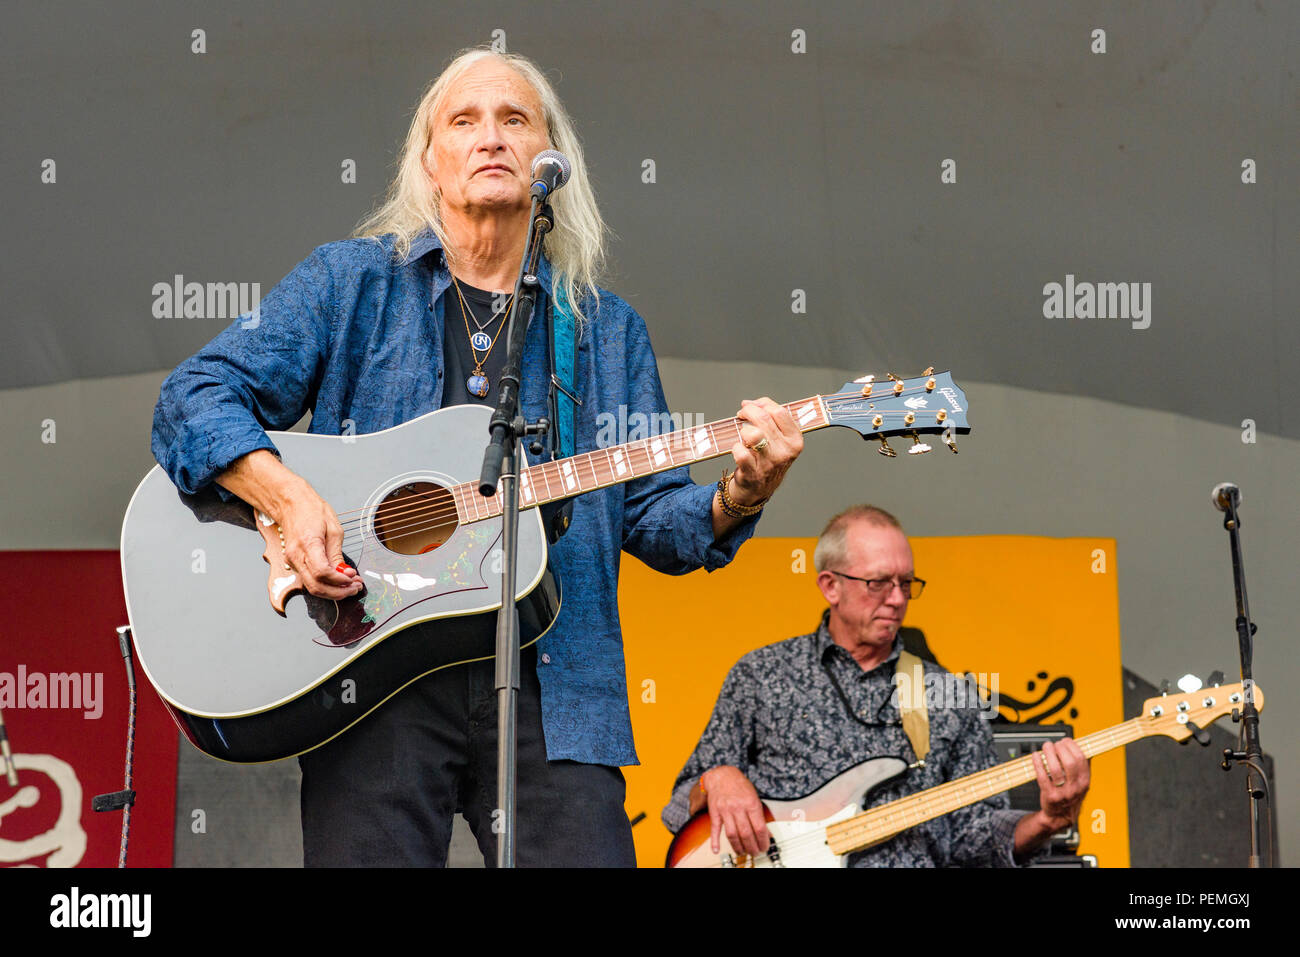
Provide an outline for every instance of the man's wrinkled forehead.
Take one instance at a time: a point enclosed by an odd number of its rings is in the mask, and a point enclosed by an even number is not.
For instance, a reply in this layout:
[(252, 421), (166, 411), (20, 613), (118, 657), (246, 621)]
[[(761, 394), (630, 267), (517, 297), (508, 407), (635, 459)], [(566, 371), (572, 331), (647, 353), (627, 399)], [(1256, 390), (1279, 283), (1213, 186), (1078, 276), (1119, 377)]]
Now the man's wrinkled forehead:
[(860, 572), (886, 571), (885, 567), (901, 560), (910, 566), (912, 562), (910, 544), (902, 531), (892, 526), (874, 524), (859, 520), (851, 526), (847, 538), (847, 552), (851, 562), (859, 566)]
[[(473, 113), (484, 106), (484, 102), (480, 99), (461, 97), (454, 99), (448, 97), (445, 108), (439, 111), (440, 117), (446, 121), (465, 113)], [(531, 119), (535, 119), (538, 112), (537, 107), (531, 107), (515, 99), (507, 99), (496, 105), (498, 110), (511, 113), (519, 113)]]
[(540, 120), (542, 112), (540, 97), (529, 81), (509, 66), (485, 59), (474, 65), (449, 85), (440, 100), (434, 107), (435, 116), (446, 121), (460, 114), (486, 108), (520, 113), (534, 121)]

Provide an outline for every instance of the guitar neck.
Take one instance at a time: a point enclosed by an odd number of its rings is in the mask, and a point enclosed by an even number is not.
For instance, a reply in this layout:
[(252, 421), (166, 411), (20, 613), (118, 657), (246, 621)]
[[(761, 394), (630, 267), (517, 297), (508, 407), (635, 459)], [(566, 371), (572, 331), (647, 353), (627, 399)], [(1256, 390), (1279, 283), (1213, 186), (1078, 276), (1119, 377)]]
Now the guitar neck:
[[(659, 434), (635, 441), (525, 468), (520, 473), (519, 498), (521, 510), (565, 499), (601, 488), (615, 485), (660, 472), (730, 454), (730, 449), (740, 440), (742, 419), (731, 418), (694, 427)], [(461, 523), (470, 523), (500, 515), (503, 507), (501, 495), (485, 498), (479, 494), (477, 482), (451, 486)], [(830, 425), (821, 395), (783, 405), (803, 433)], [(650, 415), (646, 422), (655, 423), (655, 417)]]
[[(827, 828), (827, 842), (835, 853), (841, 855), (861, 850), (888, 839), (905, 830), (1036, 779), (1034, 764), (1036, 754), (1030, 754), (864, 812)], [(1086, 756), (1090, 758), (1148, 736), (1152, 732), (1143, 727), (1141, 719), (1135, 718), (1114, 727), (1082, 737), (1077, 742)]]

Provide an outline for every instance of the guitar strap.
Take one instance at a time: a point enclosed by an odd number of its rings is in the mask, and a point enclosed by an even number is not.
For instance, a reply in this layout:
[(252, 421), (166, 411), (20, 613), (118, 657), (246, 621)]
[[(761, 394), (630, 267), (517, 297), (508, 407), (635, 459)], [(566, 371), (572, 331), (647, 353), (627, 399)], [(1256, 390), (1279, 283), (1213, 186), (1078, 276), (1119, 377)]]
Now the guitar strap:
[[(549, 343), (550, 379), (548, 402), (551, 425), (549, 440), (552, 459), (567, 458), (575, 455), (576, 410), (582, 403), (579, 397), (577, 354), (577, 321), (560, 285), (556, 285), (554, 296), (548, 296), (550, 339)], [(569, 499), (558, 508), (549, 523), (548, 536), (552, 545), (564, 534), (570, 523), (574, 499)]]
[(930, 741), (928, 712), (925, 699), (924, 678), (924, 668), (920, 658), (905, 650), (901, 650), (896, 666), (895, 685), (898, 692), (899, 708), (903, 729), (916, 756), (918, 764), (923, 765), (929, 750)]

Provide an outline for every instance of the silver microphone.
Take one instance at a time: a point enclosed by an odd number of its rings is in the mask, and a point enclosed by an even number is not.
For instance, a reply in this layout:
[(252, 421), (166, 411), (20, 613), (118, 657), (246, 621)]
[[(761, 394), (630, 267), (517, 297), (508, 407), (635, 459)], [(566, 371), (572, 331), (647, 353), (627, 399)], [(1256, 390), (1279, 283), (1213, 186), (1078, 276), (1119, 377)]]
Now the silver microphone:
[(1242, 501), (1239, 487), (1228, 481), (1215, 486), (1211, 493), (1211, 501), (1217, 509), (1226, 513), (1232, 506), (1233, 498), (1239, 506)]
[(533, 181), (530, 191), (531, 196), (544, 202), (550, 194), (562, 187), (568, 180), (571, 174), (571, 164), (567, 157), (555, 150), (546, 150), (539, 153), (532, 161), (531, 170)]

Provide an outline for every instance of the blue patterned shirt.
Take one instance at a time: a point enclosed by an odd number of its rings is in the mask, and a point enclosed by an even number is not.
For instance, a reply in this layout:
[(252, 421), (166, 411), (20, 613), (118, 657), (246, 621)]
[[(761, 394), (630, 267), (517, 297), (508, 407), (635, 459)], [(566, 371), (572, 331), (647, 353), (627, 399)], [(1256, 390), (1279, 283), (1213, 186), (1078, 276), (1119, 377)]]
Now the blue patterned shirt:
[[(319, 434), (368, 433), (386, 429), (443, 407), (443, 308), (451, 278), (439, 241), (428, 231), (416, 239), (404, 261), (393, 260), (393, 237), (345, 240), (320, 246), (265, 296), (255, 321), (242, 316), (165, 380), (155, 412), (152, 447), (156, 458), (182, 492), (198, 492), (242, 455), (258, 449), (276, 450), (265, 430), (288, 430), (310, 409), (310, 431)], [(564, 598), (558, 620), (537, 645), (547, 757), (616, 766), (638, 763), (632, 738), (617, 599), (620, 548), (668, 575), (722, 567), (753, 533), (758, 516), (746, 520), (718, 543), (712, 533), (713, 486), (693, 483), (687, 466), (578, 496), (569, 530), (549, 552), (563, 585)], [(597, 448), (597, 418), (604, 411), (625, 422), (638, 413), (663, 423), (667, 407), (645, 323), (627, 303), (602, 289), (598, 306), (589, 300), (577, 358), (582, 404), (577, 411), (575, 447), (579, 453)], [(523, 368), (523, 413), (530, 421), (546, 414), (548, 369), (545, 321), (529, 325)], [(543, 260), (538, 271), (543, 291), (550, 289), (550, 266)], [(531, 465), (549, 458), (549, 453), (527, 455)], [(544, 291), (535, 314), (546, 315)]]
[[(865, 672), (848, 651), (833, 641), (825, 613), (816, 632), (757, 649), (743, 656), (726, 677), (708, 725), (676, 781), (671, 801), (661, 814), (665, 825), (675, 833), (689, 820), (689, 794), (704, 772), (721, 764), (739, 768), (764, 797), (789, 801), (808, 795), (839, 774), (873, 757), (894, 756), (913, 762), (916, 757), (904, 732), (894, 690), (894, 677), (902, 640), (897, 638), (888, 659)], [(848, 856), (850, 867), (1014, 866), (1014, 830), (1024, 812), (1010, 809), (1008, 796), (1000, 794), (906, 830), (880, 845)], [(929, 700), (930, 750), (922, 768), (910, 768), (900, 776), (883, 782), (871, 793), (867, 806), (877, 806), (990, 767), (995, 763), (991, 731), (968, 697), (952, 706)], [(924, 665), (926, 676), (946, 674), (928, 660)], [(841, 690), (856, 714), (848, 714)]]

